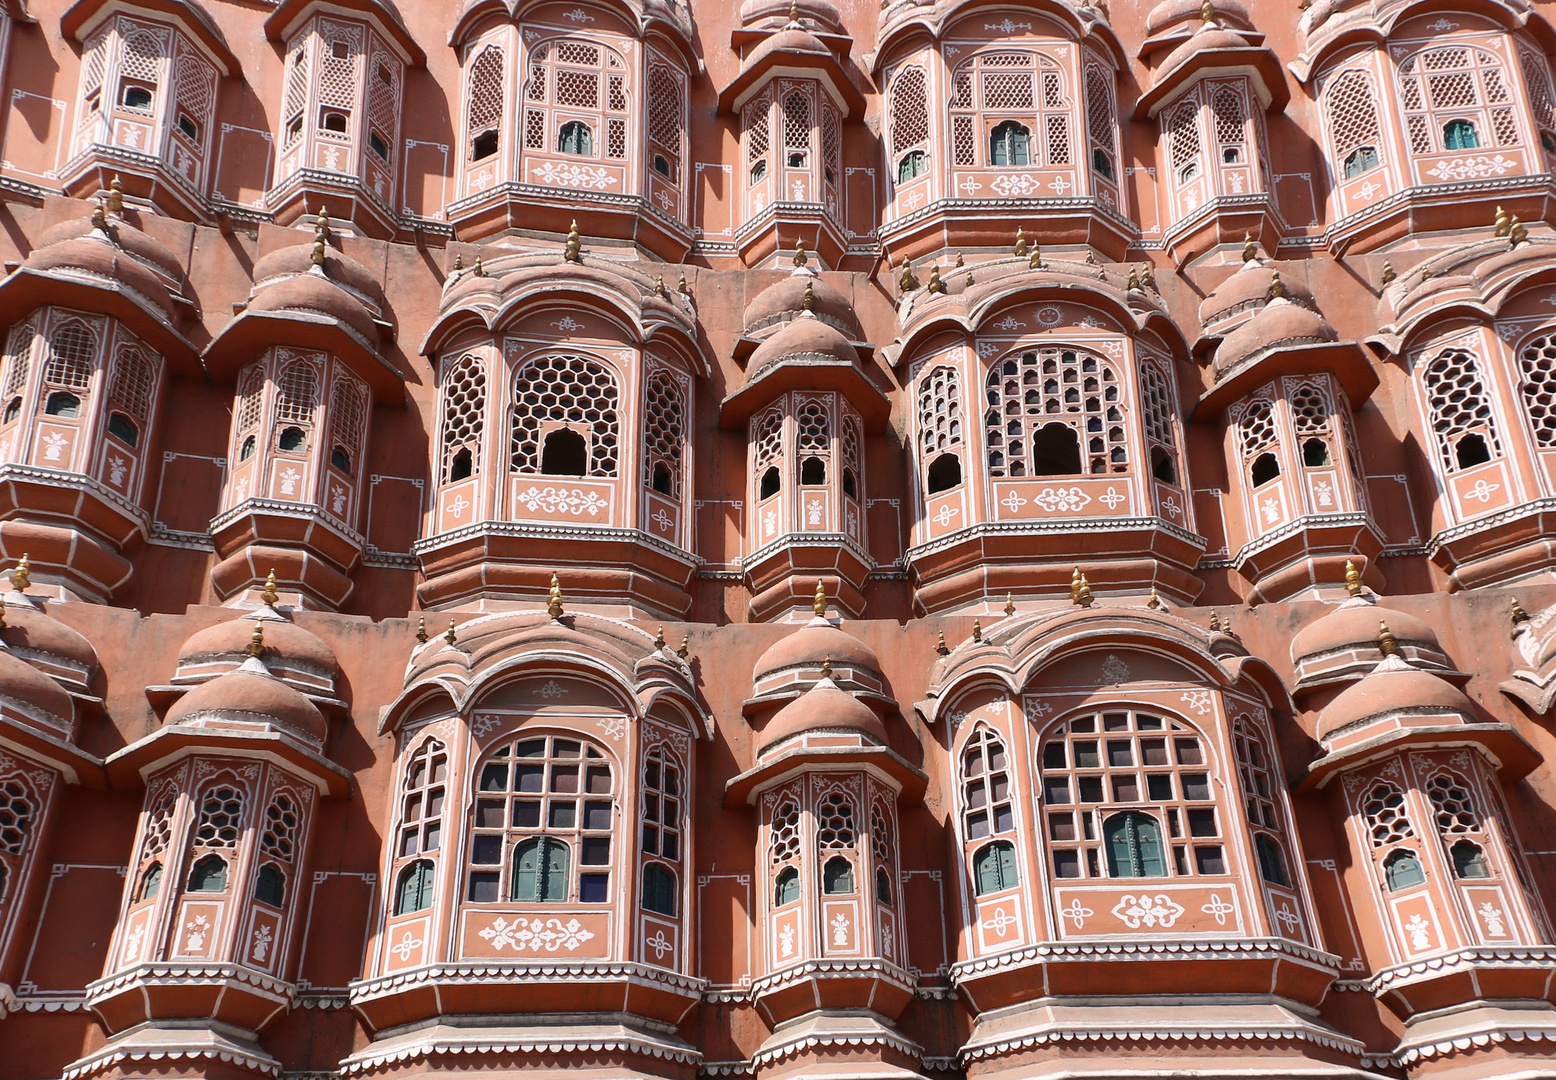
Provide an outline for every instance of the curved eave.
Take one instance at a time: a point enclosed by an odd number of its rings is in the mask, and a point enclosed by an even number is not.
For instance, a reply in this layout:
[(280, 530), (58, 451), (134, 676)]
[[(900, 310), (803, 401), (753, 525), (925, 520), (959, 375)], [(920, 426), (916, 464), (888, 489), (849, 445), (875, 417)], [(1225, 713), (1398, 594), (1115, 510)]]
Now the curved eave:
[(250, 730), (209, 727), (193, 727), (174, 724), (160, 729), (108, 757), (103, 764), (114, 788), (131, 789), (143, 786), (148, 775), (161, 766), (194, 754), (224, 754), (254, 760), (273, 760), (314, 783), (321, 794), (333, 797), (345, 796), (350, 788), (351, 772), (324, 757), (291, 734), (272, 728)]
[(1328, 373), (1341, 383), (1353, 407), (1359, 407), (1379, 385), (1379, 376), (1370, 358), (1358, 341), (1318, 343), (1269, 349), (1244, 362), (1202, 394), (1193, 412), (1193, 419), (1201, 421), (1217, 417), (1227, 406), (1258, 387), (1281, 375)]
[(1011, 12), (1015, 17), (1036, 12), (1068, 29), (1073, 41), (1080, 42), (1091, 39), (1094, 44), (1100, 44), (1118, 70), (1124, 66), (1127, 56), (1110, 26), (1102, 20), (1084, 20), (1071, 7), (1056, 0), (1028, 0), (1021, 4), (1005, 0), (938, 0), (930, 11), (918, 10), (878, 31), (876, 58), (877, 70), (880, 58), (893, 54), (898, 45), (898, 38), (913, 31), (922, 31), (938, 44), (950, 24), (964, 17), (981, 11), (991, 14), (998, 11)]
[(35, 24), (38, 20), (31, 15), (27, 8), (26, 0), (0, 0), (0, 6), (13, 21), (28, 24)]
[(668, 701), (685, 713), (690, 719), (688, 726), (693, 736), (712, 743), (717, 733), (713, 716), (702, 704), (689, 689), (669, 680), (662, 681), (650, 679), (645, 681), (637, 696), (641, 714), (647, 716), (663, 701)]
[(1354, 45), (1368, 43), (1382, 46), (1400, 23), (1413, 17), (1438, 13), (1453, 15), (1473, 14), (1481, 16), (1507, 32), (1527, 31), (1548, 53), (1556, 50), (1556, 31), (1546, 19), (1535, 11), (1517, 11), (1495, 0), (1417, 0), (1419, 2), (1402, 4), (1377, 16), (1372, 15), (1373, 8), (1365, 7), (1331, 15), (1309, 38), (1316, 42), (1289, 66), (1300, 82), (1307, 82), (1314, 72), (1321, 70), (1336, 53)]
[(69, 39), (80, 43), (104, 21), (119, 11), (177, 22), (219, 70), (221, 75), (229, 77), (242, 73), (242, 64), (232, 52), (218, 26), (194, 0), (77, 0), (60, 18), (60, 30)]
[(1290, 99), (1290, 94), (1280, 62), (1267, 47), (1249, 46), (1236, 49), (1227, 48), (1195, 52), (1170, 72), (1162, 73), (1154, 84), (1139, 98), (1133, 115), (1136, 120), (1151, 119), (1202, 79), (1239, 74), (1249, 75), (1262, 110), (1283, 109)]
[(333, 354), (369, 383), (374, 391), (374, 404), (403, 406), (405, 377), (392, 363), (351, 327), (322, 313), (299, 309), (246, 310), (234, 318), (206, 348), (201, 360), (213, 378), (234, 380), (238, 370), (265, 348), (276, 345), (325, 350)]
[[(1147, 37), (1137, 48), (1135, 58), (1143, 62), (1155, 53), (1165, 54), (1192, 36), (1200, 25), (1197, 11), (1171, 26)], [(1253, 46), (1263, 45), (1266, 36), (1249, 26), (1242, 25), (1240, 19), (1229, 17), (1229, 13), (1218, 11), (1216, 15), (1222, 26), (1245, 38)]]
[[(689, 22), (679, 22), (666, 11), (639, 3), (624, 2), (602, 3), (597, 0), (581, 0), (581, 7), (595, 7), (610, 11), (627, 26), (636, 28), (641, 40), (656, 32), (675, 46), (689, 70), (699, 72), (701, 65), (692, 41), (693, 29)], [(450, 47), (460, 49), (472, 39), (491, 21), (518, 22), (524, 9), (544, 0), (475, 0), (466, 4), (451, 28), (447, 40)]]
[(868, 434), (877, 434), (884, 430), (890, 411), (890, 401), (858, 366), (835, 359), (817, 360), (786, 358), (761, 371), (737, 391), (725, 398), (720, 407), (720, 427), (729, 430), (740, 430), (752, 414), (785, 392), (792, 390), (828, 390), (841, 392), (860, 414)]
[(927, 788), (927, 775), (889, 747), (879, 744), (832, 747), (810, 747), (800, 744), (773, 755), (753, 768), (729, 780), (726, 784), (724, 806), (733, 808), (751, 805), (762, 791), (796, 770), (831, 772), (848, 768), (862, 768), (885, 776), (896, 784), (901, 798), (913, 803), (921, 801)]
[(43, 304), (58, 305), (109, 315), (123, 324), (161, 355), (178, 375), (197, 376), (203, 372), (203, 365), (193, 344), (179, 332), (165, 314), (137, 293), (107, 279), (78, 276), (62, 270), (43, 271), (21, 266), (0, 282), (0, 321), (9, 325)]
[(1468, 722), (1404, 727), (1390, 727), (1375, 736), (1350, 745), (1341, 750), (1328, 752), (1311, 762), (1296, 786), (1298, 790), (1320, 789), (1328, 785), (1339, 773), (1351, 771), (1371, 761), (1393, 756), (1410, 747), (1441, 750), (1467, 748), (1482, 752), (1497, 771), (1503, 784), (1514, 783), (1539, 767), (1543, 760), (1539, 753), (1515, 728), (1505, 723)]
[(96, 788), (106, 787), (107, 779), (101, 759), (77, 747), (65, 739), (17, 721), (11, 717), (0, 715), (0, 750), (8, 751), (27, 760), (59, 771), (67, 783)]
[(720, 113), (736, 114), (748, 100), (773, 80), (784, 76), (817, 79), (833, 102), (850, 119), (862, 116), (866, 107), (865, 97), (853, 82), (847, 70), (830, 54), (776, 51), (762, 56), (754, 63), (746, 67), (720, 92), (718, 101)]
[(1424, 297), (1408, 306), (1402, 319), (1380, 327), (1377, 333), (1366, 338), (1367, 344), (1384, 355), (1402, 355), (1408, 348), (1410, 342), (1432, 328), (1451, 320), (1459, 319), (1489, 326), (1496, 318), (1493, 309), (1476, 296), (1461, 293), (1457, 295)]
[(283, 0), (266, 19), (264, 25), (267, 38), (274, 42), (285, 42), (297, 25), (315, 13), (336, 14), (370, 20), (392, 44), (402, 61), (414, 67), (425, 67), (426, 55), (404, 24), (399, 12), (383, 0)]

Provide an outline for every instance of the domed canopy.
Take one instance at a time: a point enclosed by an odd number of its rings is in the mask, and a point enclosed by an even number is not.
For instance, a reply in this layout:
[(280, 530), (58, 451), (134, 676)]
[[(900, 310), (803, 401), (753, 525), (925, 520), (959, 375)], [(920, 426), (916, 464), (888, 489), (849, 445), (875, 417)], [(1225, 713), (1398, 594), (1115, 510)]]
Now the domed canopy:
[(267, 724), (295, 736), (316, 749), (323, 745), (327, 732), (326, 721), (316, 706), (296, 690), (268, 673), (258, 661), (251, 661), (239, 669), (202, 684), (185, 695), (167, 712), (166, 725), (209, 726)]
[(99, 667), (99, 659), (95, 649), (87, 638), (69, 626), (34, 606), (11, 601), (4, 608), (4, 629), (0, 631), (0, 639), (23, 659), (60, 669), (59, 675), (69, 674), (71, 682), (77, 684), (75, 688), (83, 692)]
[[(161, 242), (117, 216), (109, 216), (107, 220), (107, 231), (111, 240), (131, 255), (163, 274), (176, 285), (181, 285), (184, 279), (184, 268), (178, 256)], [(36, 249), (41, 249), (70, 240), (91, 236), (97, 227), (90, 216), (60, 222), (46, 229), (39, 239)]]
[[(332, 249), (326, 248), (322, 272), (331, 282), (360, 295), (379, 315), (384, 308), (385, 298), (382, 288), (375, 276), (364, 266)], [(310, 273), (314, 270), (313, 255), (314, 250), (313, 241), (301, 244), (287, 246), (268, 253), (256, 262), (252, 275), (256, 290), (274, 280)]]
[(746, 27), (773, 20), (781, 20), (786, 26), (796, 14), (802, 23), (817, 24), (825, 32), (842, 33), (844, 28), (837, 8), (827, 0), (745, 0), (740, 7), (740, 22)]
[(1282, 297), (1275, 297), (1251, 319), (1228, 334), (1220, 343), (1215, 353), (1215, 367), (1218, 374), (1233, 370), (1245, 364), (1251, 359), (1276, 348), (1331, 342), (1337, 340), (1337, 334), (1321, 315)]
[(24, 268), (35, 271), (76, 272), (89, 277), (114, 283), (155, 307), (164, 319), (171, 320), (175, 311), (172, 296), (158, 274), (128, 252), (118, 247), (100, 233), (92, 233), (35, 249), (22, 264)]
[(1293, 661), (1298, 664), (1331, 654), (1355, 650), (1371, 650), (1375, 656), (1382, 623), (1386, 626), (1401, 648), (1412, 646), (1443, 656), (1442, 650), (1435, 632), (1425, 621), (1405, 612), (1375, 604), (1360, 598), (1354, 598), (1339, 605), (1302, 629), (1292, 638), (1291, 653)]
[(1206, 52), (1247, 48), (1250, 44), (1242, 35), (1211, 23), (1203, 23), (1200, 29), (1170, 52), (1160, 66), (1156, 74), (1156, 82), (1166, 81), (1173, 73), (1193, 56)]
[(752, 679), (755, 684), (771, 676), (793, 668), (819, 668), (828, 661), (839, 667), (860, 668), (879, 678), (880, 662), (873, 650), (862, 641), (823, 618), (818, 617), (800, 629), (781, 639), (763, 653), (754, 666)]
[(753, 378), (773, 365), (786, 361), (856, 364), (858, 357), (856, 349), (837, 329), (817, 318), (803, 316), (793, 320), (757, 347), (748, 360), (748, 379)]
[(856, 341), (863, 339), (863, 331), (851, 304), (839, 290), (814, 274), (794, 273), (759, 293), (745, 309), (742, 320), (746, 334), (755, 334), (770, 326), (796, 318), (806, 309), (807, 286), (810, 292), (810, 312), (820, 320), (833, 326), (850, 339)]
[(1464, 694), (1440, 676), (1415, 667), (1395, 654), (1384, 658), (1371, 674), (1352, 685), (1335, 698), (1320, 714), (1316, 734), (1320, 741), (1326, 741), (1369, 720), (1401, 713), (1436, 714), (1462, 722), (1475, 722), (1475, 707)]
[[(340, 665), (331, 648), (314, 634), (284, 619), (270, 618), (262, 621), (262, 655), (267, 665), (285, 675), (296, 672), (305, 677), (300, 680), (307, 688), (330, 692), (341, 674)], [(234, 669), (249, 659), (256, 620), (235, 617), (192, 634), (180, 648), (177, 677), (188, 678), (213, 665), (228, 665)]]
[[(1207, 332), (1218, 330), (1217, 324), (1263, 307), (1267, 301), (1271, 287), (1279, 270), (1262, 260), (1251, 259), (1210, 293), (1199, 306), (1198, 315)], [(1315, 306), (1314, 296), (1304, 284), (1281, 277), (1281, 288), (1286, 298), (1294, 303), (1310, 308)]]
[(0, 702), (12, 707), (27, 717), (51, 727), (68, 731), (73, 724), (74, 708), (68, 693), (57, 683), (8, 649), (0, 649)]
[[(1203, 0), (1162, 0), (1146, 16), (1146, 34), (1152, 36), (1176, 24), (1191, 19), (1198, 20), (1202, 18)], [(1211, 0), (1212, 11), (1218, 19), (1243, 26), (1251, 26), (1249, 12), (1239, 0)]]
[(313, 313), (346, 324), (374, 348), (378, 347), (379, 330), (374, 321), (374, 315), (362, 301), (321, 274), (302, 274), (275, 280), (255, 287), (248, 303), (248, 312), (272, 311), (277, 312), (295, 311)]
[(852, 695), (842, 690), (829, 678), (824, 678), (773, 716), (758, 736), (758, 753), (762, 754), (791, 737), (810, 732), (855, 732), (883, 745), (888, 742), (884, 725), (876, 713)]

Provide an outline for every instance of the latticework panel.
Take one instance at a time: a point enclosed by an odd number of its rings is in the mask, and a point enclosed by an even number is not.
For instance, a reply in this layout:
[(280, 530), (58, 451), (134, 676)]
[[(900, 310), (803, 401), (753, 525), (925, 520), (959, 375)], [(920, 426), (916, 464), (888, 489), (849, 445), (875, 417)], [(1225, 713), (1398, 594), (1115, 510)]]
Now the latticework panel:
[(144, 349), (133, 345), (126, 344), (120, 346), (115, 357), (110, 396), (115, 403), (136, 419), (145, 419), (149, 416), (151, 396), (155, 384), (156, 370), (153, 362)]
[(48, 357), (44, 372), (44, 380), (48, 385), (78, 389), (88, 389), (96, 363), (97, 342), (95, 336), (80, 322), (67, 322), (53, 331), (48, 340)]
[(754, 449), (755, 468), (758, 472), (783, 458), (783, 432), (784, 414), (781, 408), (774, 407), (759, 415), (752, 427), (752, 445)]
[(670, 375), (661, 371), (649, 378), (645, 396), (644, 438), (645, 442), (645, 482), (652, 484), (657, 466), (664, 465), (668, 470), (671, 488), (666, 494), (673, 498), (680, 498), (684, 441), (684, 403), (681, 389)]
[(1170, 449), (1175, 443), (1173, 418), (1177, 410), (1166, 377), (1158, 365), (1145, 360), (1140, 366), (1142, 418), (1147, 438)]
[(487, 379), (485, 366), (479, 355), (467, 354), (449, 366), (445, 373), (443, 389), (443, 482), (449, 482), (452, 459), (460, 450), (469, 450), (473, 461), (479, 461), (484, 424)]
[(22, 855), (38, 806), (35, 797), (19, 778), (0, 779), (0, 851), (13, 855)]
[(799, 805), (790, 799), (779, 806), (773, 815), (769, 830), (769, 861), (775, 867), (791, 861), (799, 855), (801, 815)]
[(1486, 145), (1511, 146), (1520, 142), (1511, 102), (1503, 60), (1488, 50), (1466, 45), (1446, 45), (1425, 49), (1405, 59), (1399, 66), (1398, 85), (1413, 149), (1418, 152), (1464, 150)]
[(686, 81), (682, 73), (662, 64), (652, 64), (649, 68), (645, 103), (647, 108), (649, 141), (666, 154), (672, 167), (672, 177), (678, 175), (677, 169), (684, 150)]
[(1462, 350), (1450, 350), (1433, 360), (1424, 371), (1423, 378), (1431, 424), (1444, 462), (1451, 469), (1458, 467), (1453, 448), (1459, 436), (1474, 430), (1485, 439), (1489, 450), (1494, 454), (1500, 451), (1488, 396), (1473, 354)]
[[(3, 397), (6, 403), (26, 385), (30, 367), (30, 355), (35, 329), (33, 323), (22, 323), (12, 328), (6, 347)], [(4, 402), (0, 402), (0, 407), (4, 407)]]
[(243, 369), (239, 376), (237, 390), (238, 403), (234, 423), (234, 433), (240, 435), (256, 427), (262, 415), (265, 374), (263, 361), (255, 361)]
[(1479, 831), (1480, 822), (1469, 787), (1457, 777), (1449, 773), (1440, 773), (1426, 783), (1425, 788), (1434, 808), (1436, 823), (1439, 832), (1447, 835), (1462, 834)]
[(472, 135), (500, 129), (504, 110), (504, 81), (505, 59), (503, 49), (494, 43), (481, 48), (470, 68), (466, 84), (467, 104), (467, 131)]
[(803, 403), (796, 412), (796, 443), (799, 453), (829, 453), (831, 446), (831, 411), (825, 402), (813, 399)]
[(1553, 104), (1549, 64), (1543, 55), (1526, 50), (1519, 50), (1519, 57), (1527, 98), (1535, 123), (1541, 134), (1547, 150), (1556, 152), (1556, 108)]
[(824, 797), (816, 808), (817, 830), (817, 847), (823, 851), (853, 848), (857, 841), (856, 824), (856, 813), (851, 799), (841, 793), (833, 792)]
[[(952, 159), (957, 165), (978, 165), (977, 132), (1013, 117), (1043, 143), (1041, 153), (1034, 151), (1031, 164), (1069, 165), (1074, 157), (1071, 103), (1065, 89), (1065, 78), (1057, 63), (1046, 55), (1034, 51), (1002, 50), (979, 54), (964, 62), (952, 75)], [(977, 116), (954, 114), (976, 112)]]
[(542, 357), (529, 363), (515, 380), (513, 396), (511, 466), (518, 473), (539, 473), (540, 467), (542, 426), (550, 420), (585, 429), (592, 434), (587, 475), (609, 478), (617, 474), (619, 431), (618, 391), (615, 379), (601, 364), (582, 356), (561, 354)]
[(746, 146), (746, 162), (748, 166), (754, 165), (765, 157), (770, 148), (770, 111), (771, 103), (769, 95), (765, 92), (746, 105), (742, 111), (742, 123)]
[(1536, 444), (1543, 448), (1556, 448), (1556, 335), (1542, 335), (1529, 342), (1520, 350), (1519, 361), (1522, 378), (1522, 393), (1526, 412)]
[(922, 67), (913, 64), (899, 72), (891, 85), (888, 109), (888, 123), (891, 136), (892, 154), (894, 158), (911, 149), (927, 142), (929, 137), (929, 120), (927, 86), (927, 75)]
[(1352, 152), (1361, 147), (1372, 147), (1381, 153), (1380, 130), (1375, 88), (1371, 74), (1362, 70), (1348, 70), (1329, 80), (1324, 92), (1324, 111), (1337, 162), (1342, 163)]
[(276, 795), (266, 811), (262, 829), (260, 848), (263, 853), (291, 863), (299, 846), (302, 818), (296, 802), (285, 792)]
[(1331, 408), (1328, 394), (1320, 387), (1311, 383), (1303, 383), (1290, 392), (1288, 397), (1293, 428), (1299, 437), (1326, 435), (1331, 431)]
[(311, 422), (318, 404), (319, 390), (319, 372), (314, 362), (307, 360), (297, 360), (285, 365), (276, 381), (278, 390), (275, 408), (276, 421), (281, 423), (298, 422)]
[(1362, 811), (1369, 836), (1375, 847), (1381, 847), (1413, 837), (1415, 833), (1406, 813), (1404, 793), (1391, 784), (1380, 782), (1367, 795), (1362, 805)]
[(960, 398), (960, 373), (953, 367), (941, 366), (933, 369), (921, 378), (918, 396), (918, 412), (920, 444), (926, 459), (930, 456), (959, 445), (962, 441), (962, 422)]
[(320, 104), (347, 109), (351, 109), (359, 98), (363, 49), (363, 32), (361, 28), (350, 24), (320, 19), (321, 45), (316, 83)]
[(1248, 457), (1267, 449), (1275, 444), (1277, 440), (1274, 403), (1267, 399), (1258, 399), (1249, 404), (1244, 410), (1238, 423), (1239, 438), (1244, 456)]
[(786, 148), (808, 150), (810, 146), (812, 123), (812, 107), (809, 95), (796, 91), (785, 96), (782, 105), (784, 144)]
[(1198, 119), (1199, 106), (1195, 101), (1184, 102), (1172, 112), (1167, 128), (1171, 165), (1174, 175), (1181, 179), (1191, 178), (1190, 166), (1197, 166), (1202, 150)]
[(1044, 427), (1057, 422), (1074, 430), (1079, 446), (1078, 471), (1099, 474), (1124, 470), (1128, 464), (1126, 425), (1120, 382), (1111, 364), (1095, 354), (1076, 349), (1054, 347), (1019, 354), (996, 364), (988, 376), (985, 436), (991, 476), (1063, 475), (1038, 458)]
[(241, 791), (230, 785), (219, 785), (208, 790), (201, 800), (194, 841), (198, 847), (233, 849), (237, 847), (242, 827), (243, 796)]
[(355, 462), (360, 452), (365, 419), (367, 388), (355, 381), (344, 377), (337, 381), (332, 391), (330, 414), (331, 446), (345, 451), (350, 461)]

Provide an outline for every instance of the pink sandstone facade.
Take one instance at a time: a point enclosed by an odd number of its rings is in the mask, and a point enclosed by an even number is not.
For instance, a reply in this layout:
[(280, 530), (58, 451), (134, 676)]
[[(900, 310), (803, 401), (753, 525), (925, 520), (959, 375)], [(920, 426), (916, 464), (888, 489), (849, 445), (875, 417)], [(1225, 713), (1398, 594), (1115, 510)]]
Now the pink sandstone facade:
[(569, 1073), (604, 1079), (1556, 1078), (1556, 30), (1552, 5), (1521, 0), (937, 0), (401, 0), (0, 0), (0, 1014), (0, 1080), (347, 1080)]

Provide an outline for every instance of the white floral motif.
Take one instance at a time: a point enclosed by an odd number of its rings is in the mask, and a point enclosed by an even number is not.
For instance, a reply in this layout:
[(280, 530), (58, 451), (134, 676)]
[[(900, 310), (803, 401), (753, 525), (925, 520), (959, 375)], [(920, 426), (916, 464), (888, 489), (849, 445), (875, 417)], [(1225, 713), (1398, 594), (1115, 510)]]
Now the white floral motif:
[(1225, 926), (1226, 922), (1226, 917), (1236, 911), (1236, 905), (1222, 899), (1218, 893), (1213, 893), (1209, 903), (1202, 906), (1201, 911), (1214, 917), (1219, 925)]
[(1518, 166), (1518, 162), (1499, 153), (1492, 157), (1483, 155), (1471, 157), (1457, 158), (1439, 163), (1431, 169), (1427, 170), (1427, 174), (1441, 180), (1455, 181), (1474, 178), (1483, 178), (1491, 176), (1499, 176)]
[(1012, 315), (1008, 315), (1004, 318), (993, 325), (998, 329), (1009, 332), (1020, 328), (1024, 328), (1026, 324), (1022, 321), (1017, 319)]
[(1004, 506), (1013, 514), (1029, 501), (1023, 497), (1015, 490), (1012, 490), (999, 502)]
[(1001, 905), (994, 910), (989, 918), (981, 924), (984, 929), (991, 930), (996, 936), (1003, 937), (1014, 930), (1019, 924), (1019, 920), (1015, 913)]
[(661, 506), (651, 518), (654, 525), (662, 532), (666, 532), (670, 530), (674, 524), (674, 520), (670, 514)]
[(333, 513), (337, 515), (343, 514), (347, 503), (347, 491), (342, 485), (332, 484), (331, 501), (331, 508)]
[(952, 507), (947, 503), (942, 505), (932, 519), (942, 527), (948, 526), (960, 512), (960, 508)]
[(1084, 928), (1086, 919), (1096, 914), (1092, 909), (1084, 907), (1078, 898), (1072, 898), (1070, 906), (1060, 909), (1061, 916), (1074, 921), (1077, 930)]
[(1028, 699), (1025, 704), (1024, 713), (1026, 720), (1034, 723), (1044, 716), (1053, 712), (1053, 706), (1048, 702), (1035, 699)]
[(211, 929), (208, 917), (204, 915), (196, 915), (191, 921), (185, 924), (186, 937), (184, 952), (198, 952), (203, 950), (206, 938)]
[(1142, 926), (1170, 928), (1186, 910), (1165, 894), (1160, 893), (1153, 896), (1146, 894), (1125, 894), (1111, 912), (1133, 930)]
[(397, 943), (390, 947), (390, 951), (398, 954), (401, 963), (405, 963), (410, 957), (420, 949), (424, 942), (422, 938), (413, 935), (412, 930), (406, 929)]
[(127, 463), (125, 459), (115, 454), (110, 456), (109, 461), (110, 483), (114, 486), (122, 486), (128, 470)]
[(1030, 22), (1016, 23), (1007, 17), (1002, 22), (993, 24), (985, 24), (984, 30), (996, 30), (1007, 36), (1011, 35), (1018, 30), (1024, 30), (1030, 32), (1033, 26)]
[(573, 951), (596, 935), (583, 928), (575, 917), (564, 923), (558, 918), (525, 920), (522, 916), (509, 924), (504, 917), (498, 917), (491, 925), (479, 932), (479, 936), (490, 942), (493, 948), (499, 951), (510, 946), (517, 952), (525, 950), (554, 952), (561, 948)]
[(1046, 512), (1075, 512), (1081, 510), (1093, 500), (1079, 487), (1060, 488), (1045, 488), (1033, 501), (1038, 507)]
[(1182, 508), (1178, 505), (1174, 496), (1168, 495), (1166, 498), (1162, 499), (1160, 505), (1162, 510), (1166, 512), (1171, 518), (1176, 519), (1180, 517), (1182, 513)]
[(564, 17), (577, 23), (586, 22), (593, 22), (595, 19), (581, 8), (577, 8), (564, 14)]
[(470, 501), (466, 500), (462, 493), (457, 495), (446, 507), (447, 512), (457, 520), (461, 518), (464, 511), (473, 505)]
[(517, 496), (518, 501), (531, 513), (541, 509), (553, 513), (567, 513), (577, 516), (587, 512), (591, 517), (596, 517), (603, 511), (608, 510), (609, 503), (596, 492), (547, 486), (543, 488), (533, 486)]
[(1202, 716), (1209, 712), (1212, 706), (1213, 697), (1210, 691), (1186, 691), (1180, 697), (1186, 706), (1195, 710), (1197, 714)]
[(1488, 483), (1485, 479), (1481, 477), (1469, 491), (1465, 492), (1465, 498), (1474, 498), (1483, 504), (1489, 502), (1496, 491), (1500, 490), (1501, 485)]
[(1488, 936), (1495, 937), (1506, 937), (1505, 918), (1503, 911), (1492, 904), (1488, 901), (1481, 904), (1477, 911), (1483, 922)]
[(823, 509), (819, 499), (809, 503), (806, 509), (806, 516), (808, 525), (816, 526), (822, 524), (822, 515)]
[(1266, 498), (1261, 505), (1261, 510), (1267, 524), (1276, 522), (1280, 516), (1280, 507), (1276, 498), (1273, 495)]
[(673, 944), (665, 936), (664, 930), (659, 928), (655, 937), (646, 940), (644, 945), (654, 951), (656, 959), (662, 960), (666, 953), (673, 950)]
[(599, 720), (599, 725), (602, 731), (614, 741), (619, 741), (625, 733), (625, 719), (621, 716), (609, 716)]
[(1115, 510), (1119, 503), (1126, 501), (1127, 496), (1117, 492), (1115, 488), (1110, 485), (1104, 495), (1099, 496), (1099, 500), (1108, 506), (1109, 510)]
[(564, 332), (574, 332), (583, 328), (585, 324), (574, 319), (571, 315), (566, 315), (562, 319), (551, 322), (552, 326)]
[(1314, 489), (1315, 497), (1319, 505), (1323, 507), (1333, 506), (1333, 489), (1331, 483), (1325, 479), (1315, 482)]
[(969, 176), (958, 186), (958, 190), (962, 191), (964, 195), (970, 197), (976, 194), (984, 186), (976, 178)]
[(553, 700), (562, 696), (565, 692), (564, 687), (554, 680), (549, 680), (541, 686), (537, 692), (538, 695), (549, 700)]
[(786, 958), (794, 954), (795, 926), (791, 923), (783, 926), (779, 934), (781, 956)]
[(1114, 654), (1109, 654), (1104, 661), (1099, 676), (1098, 685), (1102, 686), (1117, 685), (1129, 681), (1131, 673), (1127, 664)]
[(557, 163), (548, 161), (533, 169), (533, 175), (544, 184), (569, 186), (597, 190), (602, 190), (616, 183), (617, 179), (604, 167)]
[(1405, 929), (1409, 936), (1411, 948), (1415, 950), (1427, 949), (1431, 943), (1430, 925), (1419, 912), (1411, 916), (1405, 925)]
[(297, 485), (301, 478), (301, 474), (294, 468), (288, 467), (280, 473), (280, 481), (279, 490), (282, 495), (295, 495)]
[(837, 912), (830, 922), (834, 945), (843, 946), (848, 943), (848, 934), (850, 923), (848, 919), (842, 912)]
[(1000, 176), (992, 181), (990, 185), (996, 193), (1004, 197), (1023, 196), (1028, 196), (1041, 191), (1042, 184), (1026, 174)]
[(251, 948), (251, 956), (257, 963), (265, 963), (272, 943), (272, 930), (269, 925), (259, 927), (253, 932)]
[(1049, 183), (1048, 187), (1054, 191), (1062, 198), (1073, 185), (1062, 175), (1057, 177)]
[(472, 724), (473, 733), (478, 739), (483, 738), (502, 724), (502, 718), (499, 714), (489, 713), (477, 713), (474, 717)]
[(126, 939), (124, 949), (124, 961), (130, 961), (138, 960), (146, 928), (145, 922), (136, 924)]
[(1282, 932), (1288, 936), (1296, 936), (1296, 931), (1300, 924), (1300, 918), (1292, 909), (1288, 901), (1282, 898), (1280, 907), (1275, 916), (1276, 922), (1280, 925)]
[(771, 534), (776, 531), (777, 519), (777, 511), (774, 509), (769, 509), (764, 514), (763, 518), (764, 534)]
[(45, 447), (44, 459), (48, 461), (63, 461), (63, 452), (69, 443), (69, 438), (57, 432), (51, 432), (44, 435), (42, 440)]

